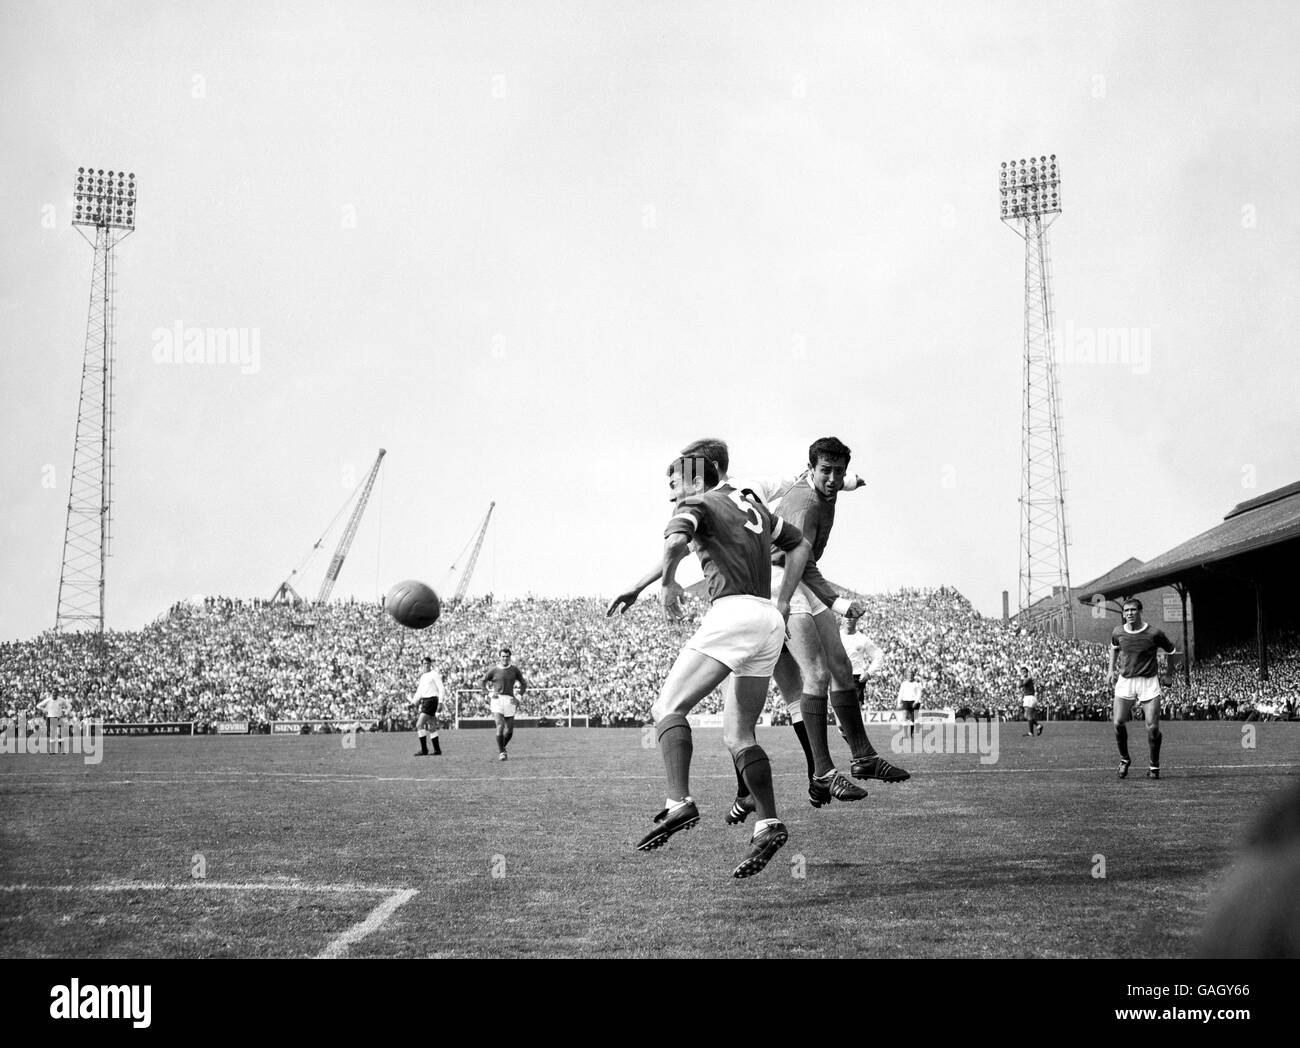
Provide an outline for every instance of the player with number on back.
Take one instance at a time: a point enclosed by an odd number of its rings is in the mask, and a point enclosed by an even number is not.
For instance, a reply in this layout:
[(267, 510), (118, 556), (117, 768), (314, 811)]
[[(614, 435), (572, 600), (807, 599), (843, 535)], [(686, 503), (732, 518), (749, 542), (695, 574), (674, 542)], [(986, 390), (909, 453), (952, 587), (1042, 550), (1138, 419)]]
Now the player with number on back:
[[(698, 552), (711, 604), (699, 627), (677, 657), (651, 710), (669, 784), (665, 808), (655, 818), (656, 826), (636, 846), (645, 852), (662, 846), (674, 834), (698, 824), (699, 810), (690, 794), (689, 773), (694, 744), (686, 714), (731, 675), (736, 679), (724, 700), (723, 737), (735, 767), (753, 794), (758, 816), (747, 856), (732, 872), (738, 879), (759, 873), (788, 839), (788, 830), (778, 818), (769, 761), (753, 731), (766, 700), (770, 676), (782, 648), (790, 599), (811, 549), (797, 530), (773, 515), (751, 494), (722, 483), (715, 465), (703, 457), (682, 456), (668, 468), (670, 495), (677, 506), (665, 529), (661, 598), (669, 617), (680, 617), (683, 589), (675, 580), (676, 569), (690, 547)], [(772, 600), (770, 550), (774, 544), (788, 555), (788, 569), (774, 607)]]
[[(808, 478), (808, 470), (798, 476), (745, 477), (742, 481), (728, 478), (729, 449), (725, 441), (715, 438), (701, 438), (682, 449), (682, 456), (702, 456), (713, 464), (721, 480), (739, 490), (751, 490), (771, 512), (778, 513), (782, 498)], [(773, 674), (795, 732), (805, 754), (810, 784), (814, 773), (814, 760), (801, 712), (801, 697), (804, 689), (800, 667), (788, 648), (783, 647)], [(625, 611), (635, 602), (642, 590), (661, 577), (661, 568), (656, 566), (632, 587), (615, 597), (607, 607), (607, 615)], [(737, 798), (724, 818), (729, 826), (743, 822), (754, 809), (754, 802), (742, 777), (737, 774)], [(866, 797), (866, 792), (838, 775), (835, 796), (842, 800), (854, 800)], [(839, 598), (834, 602), (836, 610), (848, 613), (861, 613), (862, 603)], [(863, 486), (862, 477), (846, 473), (842, 480), (842, 490), (855, 490)], [(882, 761), (881, 770), (906, 779), (908, 774)], [(780, 585), (780, 569), (773, 569), (773, 585)], [(800, 595), (801, 583), (795, 598), (796, 602), (806, 598)], [(731, 685), (724, 683), (723, 692)]]

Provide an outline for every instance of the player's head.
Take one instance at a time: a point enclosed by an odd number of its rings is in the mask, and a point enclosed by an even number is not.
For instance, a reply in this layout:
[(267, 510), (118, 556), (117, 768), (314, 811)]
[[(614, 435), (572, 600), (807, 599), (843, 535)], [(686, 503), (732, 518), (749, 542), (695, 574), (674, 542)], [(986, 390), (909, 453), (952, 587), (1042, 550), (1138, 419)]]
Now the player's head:
[(691, 442), (680, 451), (681, 456), (702, 456), (714, 463), (720, 475), (729, 473), (729, 449), (725, 441), (715, 438), (702, 438)]
[(1030, 676), (1030, 667), (1026, 664), (1021, 664), (1019, 668), (1022, 673), (1026, 676)]
[(834, 436), (820, 438), (811, 444), (809, 450), (809, 465), (811, 480), (818, 493), (826, 497), (833, 497), (843, 487), (844, 479), (851, 456), (850, 449)]
[(1133, 622), (1140, 619), (1143, 606), (1141, 601), (1136, 597), (1129, 597), (1124, 599), (1122, 606), (1122, 613), (1123, 617), (1126, 622)]
[(670, 489), (670, 499), (676, 502), (711, 489), (719, 483), (718, 469), (713, 461), (701, 455), (681, 455), (670, 464), (667, 471)]
[(429, 656), (425, 656), (423, 659), (423, 663), (426, 669), (426, 670), (432, 668), (433, 662), (432, 658)]
[(503, 645), (499, 650), (498, 657), (502, 666), (509, 665), (511, 660), (511, 652), (509, 648)]

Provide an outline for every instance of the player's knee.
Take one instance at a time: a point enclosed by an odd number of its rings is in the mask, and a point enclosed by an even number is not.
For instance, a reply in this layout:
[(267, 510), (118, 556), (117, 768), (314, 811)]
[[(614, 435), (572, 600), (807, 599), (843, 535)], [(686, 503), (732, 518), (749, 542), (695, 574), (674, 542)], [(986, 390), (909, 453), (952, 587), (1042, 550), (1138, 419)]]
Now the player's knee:
[(828, 675), (837, 690), (843, 690), (856, 689), (857, 685), (852, 672), (852, 668), (847, 658), (838, 658), (833, 656), (828, 666)]
[(803, 691), (808, 694), (826, 694), (831, 677), (824, 667), (818, 666), (817, 668), (804, 674), (803, 681)]

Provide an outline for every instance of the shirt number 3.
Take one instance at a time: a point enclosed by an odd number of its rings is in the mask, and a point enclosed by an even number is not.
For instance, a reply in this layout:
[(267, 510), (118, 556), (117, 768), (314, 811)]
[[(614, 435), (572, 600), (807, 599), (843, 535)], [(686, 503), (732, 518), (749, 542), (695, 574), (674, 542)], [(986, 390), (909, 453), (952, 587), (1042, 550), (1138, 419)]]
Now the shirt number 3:
[(728, 496), (737, 507), (748, 516), (752, 514), (752, 520), (747, 520), (744, 525), (746, 529), (756, 534), (762, 534), (762, 518), (756, 506), (744, 498), (742, 492), (734, 489)]

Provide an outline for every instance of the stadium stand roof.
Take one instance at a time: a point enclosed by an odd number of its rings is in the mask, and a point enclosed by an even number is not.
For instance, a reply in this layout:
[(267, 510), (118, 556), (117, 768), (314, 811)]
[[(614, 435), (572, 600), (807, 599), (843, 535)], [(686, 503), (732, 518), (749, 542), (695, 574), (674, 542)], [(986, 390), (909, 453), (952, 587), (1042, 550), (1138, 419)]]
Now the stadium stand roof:
[(1087, 604), (1097, 593), (1106, 598), (1117, 597), (1177, 582), (1191, 570), (1204, 567), (1300, 537), (1300, 481), (1235, 505), (1220, 524), (1190, 539), (1129, 571), (1115, 570), (1090, 584), (1078, 599)]
[(1095, 595), (1100, 594), (1104, 596), (1110, 583), (1114, 579), (1128, 576), (1135, 573), (1144, 563), (1138, 558), (1131, 556), (1102, 575), (1081, 586), (1072, 589), (1072, 594), (1078, 599), (1080, 603), (1091, 604)]

